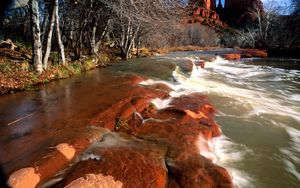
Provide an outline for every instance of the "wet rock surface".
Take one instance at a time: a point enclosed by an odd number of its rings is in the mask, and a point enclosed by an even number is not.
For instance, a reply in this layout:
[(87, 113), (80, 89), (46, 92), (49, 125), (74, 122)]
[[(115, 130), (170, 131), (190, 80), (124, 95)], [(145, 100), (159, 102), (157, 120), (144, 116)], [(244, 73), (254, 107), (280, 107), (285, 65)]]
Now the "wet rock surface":
[[(168, 177), (168, 173), (165, 164), (165, 157), (166, 149), (155, 144), (120, 134), (111, 133), (107, 133), (102, 140), (93, 144), (84, 154), (86, 157), (82, 159), (71, 168), (64, 178), (64, 180), (53, 187), (63, 187), (73, 181), (82, 178), (83, 175), (88, 174), (103, 174), (106, 176), (114, 177), (114, 179), (122, 183), (124, 187), (166, 187)], [(100, 157), (90, 157), (91, 155)]]
[[(10, 170), (10, 177), (17, 183), (20, 179), (15, 174), (21, 169), (31, 169), (29, 175), (23, 176), (25, 182), (31, 182), (31, 187), (43, 185), (50, 187), (69, 187), (97, 185), (99, 187), (109, 186), (114, 187), (200, 187), (232, 187), (231, 178), (225, 169), (213, 163), (213, 157), (207, 154), (211, 153), (209, 142), (211, 138), (221, 135), (219, 127), (214, 120), (214, 109), (209, 103), (206, 97), (197, 93), (171, 98), (169, 94), (172, 90), (168, 85), (160, 83), (140, 85), (145, 79), (141, 77), (132, 75), (126, 75), (117, 80), (111, 79), (108, 83), (101, 85), (100, 91), (111, 93), (107, 95), (90, 95), (90, 100), (93, 99), (94, 106), (98, 104), (97, 108), (89, 109), (89, 113), (82, 111), (80, 117), (85, 117), (83, 122), (64, 125), (60, 124), (54, 125), (59, 131), (48, 132), (51, 137), (57, 138), (46, 145), (42, 144), (47, 147), (38, 155), (33, 156), (31, 161), (16, 164)], [(159, 109), (151, 102), (158, 98), (162, 100), (168, 100), (169, 104), (164, 109)], [(38, 174), (39, 179), (30, 178), (33, 174)]]

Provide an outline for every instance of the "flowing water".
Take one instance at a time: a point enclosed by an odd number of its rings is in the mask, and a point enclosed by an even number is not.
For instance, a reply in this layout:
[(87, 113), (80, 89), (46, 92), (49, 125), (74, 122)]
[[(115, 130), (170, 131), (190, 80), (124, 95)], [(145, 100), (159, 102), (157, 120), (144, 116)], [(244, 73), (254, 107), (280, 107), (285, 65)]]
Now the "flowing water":
[[(228, 169), (232, 176), (236, 187), (245, 188), (255, 187), (260, 188), (296, 188), (300, 186), (300, 60), (274, 59), (255, 59), (235, 61), (230, 62), (218, 57), (214, 62), (207, 63), (204, 70), (193, 65), (191, 72), (183, 70), (180, 66), (183, 61), (197, 62), (200, 57), (214, 55), (219, 52), (212, 52), (179, 52), (159, 57), (135, 60), (125, 63), (116, 64), (106, 69), (96, 70), (71, 79), (51, 83), (35, 91), (24, 92), (6, 96), (0, 98), (0, 126), (1, 145), (0, 158), (7, 171), (12, 171), (22, 164), (29, 163), (37, 157), (47, 152), (47, 148), (63, 141), (67, 137), (78, 133), (78, 127), (83, 127), (101, 109), (106, 109), (109, 105), (108, 101), (119, 97), (118, 93), (126, 92), (131, 88), (123, 88), (122, 81), (129, 74), (136, 74), (150, 78), (143, 83), (163, 82), (175, 89), (170, 95), (174, 97), (195, 92), (207, 95), (218, 111), (216, 118), (221, 127), (224, 134), (210, 143), (212, 153), (200, 153), (211, 158), (214, 162)], [(153, 101), (158, 107), (163, 108), (168, 105), (169, 100), (163, 101)]]
[[(219, 138), (214, 139), (214, 153), (216, 157), (215, 162), (227, 168), (233, 176), (233, 180), (236, 187), (281, 188), (286, 187), (293, 188), (300, 187), (300, 64), (299, 60), (273, 59), (254, 59), (229, 62), (218, 57), (213, 63), (206, 63), (206, 69), (195, 68), (190, 76), (185, 75), (177, 69), (173, 75), (179, 84), (175, 84), (176, 91), (183, 93), (187, 93), (197, 91), (209, 96), (210, 100), (218, 110), (217, 120), (223, 131), (224, 135)], [(176, 60), (184, 58), (188, 58), (193, 61), (197, 61), (197, 58), (204, 54), (195, 52), (191, 53), (173, 53), (167, 57)]]

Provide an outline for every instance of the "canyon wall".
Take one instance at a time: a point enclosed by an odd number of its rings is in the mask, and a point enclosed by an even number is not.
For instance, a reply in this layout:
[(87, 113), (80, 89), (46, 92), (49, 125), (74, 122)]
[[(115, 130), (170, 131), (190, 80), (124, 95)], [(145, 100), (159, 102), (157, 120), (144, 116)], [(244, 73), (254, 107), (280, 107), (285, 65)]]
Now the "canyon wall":
[(263, 12), (263, 4), (261, 0), (225, 0), (225, 4), (224, 5), (220, 4), (222, 2), (219, 0), (192, 0), (188, 3), (195, 9), (200, 7), (209, 11), (214, 11), (220, 16), (220, 20), (223, 21), (232, 26), (239, 26), (255, 20), (255, 15), (254, 17), (253, 10), (254, 12), (256, 8), (262, 12)]

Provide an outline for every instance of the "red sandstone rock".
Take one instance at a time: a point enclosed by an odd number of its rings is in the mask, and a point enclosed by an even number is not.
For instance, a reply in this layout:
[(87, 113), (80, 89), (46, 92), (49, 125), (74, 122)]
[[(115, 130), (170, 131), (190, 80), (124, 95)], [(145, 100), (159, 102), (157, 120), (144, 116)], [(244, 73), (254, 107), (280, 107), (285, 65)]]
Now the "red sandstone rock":
[(82, 177), (83, 174), (101, 174), (105, 176), (113, 177), (114, 181), (118, 181), (122, 183), (124, 188), (141, 187), (163, 188), (166, 187), (168, 180), (168, 173), (164, 162), (165, 156), (165, 151), (164, 147), (158, 147), (157, 145), (147, 142), (128, 137), (120, 137), (115, 134), (108, 133), (101, 142), (98, 143), (91, 149), (87, 152), (100, 156), (99, 160), (88, 159), (88, 160), (81, 161), (72, 167), (62, 182), (61, 182), (54, 187), (63, 187), (73, 181)]
[[(194, 8), (195, 12), (194, 17), (199, 17), (207, 18), (207, 14), (206, 13), (202, 13), (200, 12), (204, 9), (210, 11), (216, 10), (217, 12), (215, 15), (212, 11), (210, 14), (211, 14), (210, 18), (209, 23), (213, 23), (213, 22), (217, 25), (223, 27), (221, 26), (223, 25), (221, 21), (227, 21), (231, 24), (244, 24), (249, 21), (253, 22), (257, 19), (253, 13), (257, 7), (260, 12), (264, 12), (263, 5), (261, 0), (225, 0), (224, 5), (225, 3), (225, 7), (224, 7), (220, 5), (216, 6), (216, 1), (208, 0), (190, 0), (189, 3), (190, 7)], [(218, 13), (222, 15), (222, 18), (220, 22), (219, 18)], [(196, 19), (194, 20), (198, 20), (200, 19)], [(226, 27), (226, 25), (223, 26), (224, 27)]]
[(21, 169), (13, 173), (10, 177), (8, 181), (8, 185), (13, 188), (35, 188), (38, 184), (40, 181), (40, 175), (36, 172), (35, 168), (31, 167), (29, 168), (27, 168)]
[[(171, 177), (169, 187), (232, 187), (231, 178), (225, 169), (214, 164), (210, 160), (198, 155), (203, 151), (207, 152), (211, 151), (208, 145), (199, 143), (199, 137), (203, 140), (208, 140), (215, 136), (220, 135), (220, 130), (218, 126), (213, 120), (214, 110), (205, 97), (198, 94), (194, 94), (187, 96), (183, 96), (173, 99), (169, 108), (149, 115), (153, 120), (148, 120), (139, 126), (132, 126), (132, 129), (128, 133), (144, 139), (168, 147), (167, 157), (167, 164)], [(189, 113), (196, 114), (196, 118)]]
[(224, 58), (227, 60), (237, 60), (241, 58), (241, 54), (239, 53), (226, 53), (228, 54), (224, 54), (223, 57)]
[[(11, 174), (8, 183), (14, 188), (32, 188), (48, 180), (68, 165), (75, 156), (77, 156), (93, 142), (99, 139), (102, 135), (99, 130), (95, 131), (94, 129), (87, 129), (83, 131), (81, 137), (78, 134), (78, 138), (75, 139), (68, 144), (66, 143), (60, 144), (52, 149), (48, 154), (41, 159), (37, 160), (34, 164), (34, 167), (29, 168), (21, 169)], [(106, 130), (102, 130), (103, 134)]]
[(187, 16), (188, 23), (198, 23), (212, 27), (216, 28), (227, 28), (228, 26), (221, 21), (219, 20), (219, 16), (216, 11), (210, 10), (211, 4), (213, 8), (216, 5), (211, 3), (211, 1), (212, 0), (193, 0), (195, 1), (190, 1), (189, 4), (190, 6), (187, 7), (188, 17)]
[[(63, 187), (67, 185), (73, 185), (76, 181), (88, 183), (97, 183), (107, 180), (101, 178), (108, 176), (116, 182), (121, 182), (124, 187), (207, 187), (217, 188), (221, 187), (228, 188), (232, 187), (231, 179), (227, 171), (200, 154), (212, 150), (206, 142), (215, 136), (219, 136), (221, 132), (214, 119), (214, 110), (205, 97), (199, 94), (193, 94), (176, 98), (171, 101), (170, 107), (159, 111), (149, 105), (150, 100), (156, 98), (164, 98), (168, 96), (165, 90), (172, 91), (169, 87), (163, 84), (144, 86), (138, 85), (142, 79), (134, 76), (131, 79), (121, 83), (126, 85), (126, 89), (120, 89), (121, 97), (114, 99), (115, 103), (111, 103), (108, 107), (101, 111), (91, 121), (91, 125), (108, 128), (114, 131), (118, 118), (124, 118), (119, 123), (124, 125), (118, 130), (126, 133), (113, 133), (101, 128), (90, 130), (83, 134), (79, 129), (75, 140), (53, 147), (49, 154), (35, 163), (34, 174), (39, 174), (41, 184), (52, 177), (69, 164), (71, 160), (84, 152), (79, 161), (67, 171), (62, 181), (53, 187)], [(139, 112), (142, 116), (147, 119), (136, 118), (135, 112)], [(92, 174), (92, 181), (85, 181)], [(98, 157), (85, 157), (91, 154)]]
[(255, 57), (264, 58), (268, 56), (267, 52), (265, 50), (253, 49), (239, 49), (238, 52), (230, 53), (226, 53), (221, 56), (227, 60), (236, 60), (242, 58), (250, 58)]
[(169, 97), (169, 93), (173, 91), (173, 89), (167, 85), (162, 83), (156, 83), (154, 84), (148, 86), (148, 87), (157, 91), (161, 92), (165, 92), (166, 94), (166, 96), (162, 98)]
[(104, 176), (101, 174), (96, 175), (94, 174), (88, 174), (86, 175), (76, 180), (75, 180), (66, 186), (65, 188), (81, 188), (85, 187), (104, 188), (122, 188), (123, 186), (123, 184), (121, 182), (117, 181), (116, 182), (112, 176)]
[(74, 147), (71, 146), (66, 143), (62, 143), (64, 144), (58, 144), (60, 145), (56, 146), (57, 150), (62, 154), (69, 160), (71, 161), (74, 157), (76, 152), (76, 148), (75, 150)]
[(205, 61), (200, 60), (200, 61), (195, 62), (195, 65), (203, 69), (205, 68)]
[(265, 50), (251, 49), (246, 50), (245, 48), (245, 50), (241, 50), (241, 56), (244, 58), (248, 58), (255, 57), (264, 58), (268, 56), (267, 52)]
[[(126, 93), (126, 98), (120, 101), (101, 112), (92, 119), (90, 123), (91, 125), (98, 126), (106, 128), (110, 130), (114, 130), (118, 119), (123, 121), (123, 120), (127, 119), (131, 116), (136, 112), (141, 113), (144, 109), (148, 107), (151, 99), (160, 98), (165, 98), (169, 96), (168, 91), (171, 89), (167, 85), (163, 86), (161, 85), (147, 86), (146, 87), (140, 86), (133, 86), (131, 92)], [(163, 88), (168, 88), (167, 90), (163, 90)], [(144, 96), (142, 97), (135, 97), (137, 96)]]
[[(167, 155), (167, 164), (169, 171), (172, 175), (170, 187), (232, 187), (230, 177), (226, 170), (214, 164), (209, 160), (202, 157), (199, 154), (202, 150), (209, 151), (208, 146), (202, 145), (206, 148), (199, 147), (199, 137), (202, 137), (206, 139), (211, 139), (212, 135), (216, 136), (220, 134), (218, 127), (211, 118), (214, 111), (210, 105), (205, 102), (205, 98), (195, 95), (189, 96), (183, 96), (183, 100), (176, 99), (171, 103), (172, 107), (160, 111), (156, 114), (152, 114), (152, 118), (162, 120), (160, 121), (150, 120), (132, 131), (132, 134), (140, 138), (146, 139), (153, 142), (167, 146), (168, 150)], [(183, 111), (187, 109), (194, 111), (198, 111), (198, 109), (203, 109), (203, 114), (206, 114), (202, 121), (200, 121), (191, 117)]]

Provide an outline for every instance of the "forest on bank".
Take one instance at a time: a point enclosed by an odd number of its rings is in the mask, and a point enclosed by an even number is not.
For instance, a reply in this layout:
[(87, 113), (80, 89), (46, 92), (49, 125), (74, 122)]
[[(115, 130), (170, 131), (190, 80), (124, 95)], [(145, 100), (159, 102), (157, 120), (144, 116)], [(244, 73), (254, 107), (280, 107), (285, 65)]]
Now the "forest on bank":
[(184, 46), (190, 45), (197, 46), (210, 46), (265, 48), (299, 48), (300, 19), (299, 12), (299, 0), (294, 0), (292, 6), (284, 8), (292, 10), (290, 15), (280, 15), (279, 10), (284, 7), (271, 6), (266, 10), (262, 11), (258, 9), (251, 10), (256, 20), (236, 28), (229, 27), (217, 28), (207, 24), (187, 24), (185, 18), (191, 16), (189, 12), (192, 7), (188, 2), (180, 0), (153, 0), (149, 1), (141, 0), (29, 0), (16, 0), (14, 1), (3, 1), (2, 3), (8, 2), (6, 6), (1, 6), (1, 37), (3, 41), (10, 39), (32, 49), (32, 55), (30, 63), (34, 66), (35, 70), (41, 73), (56, 61), (63, 65), (70, 61), (74, 61), (87, 56), (93, 57), (97, 62), (105, 57), (107, 50), (124, 59), (129, 59), (135, 56), (139, 56), (140, 49), (156, 49), (165, 47)]

